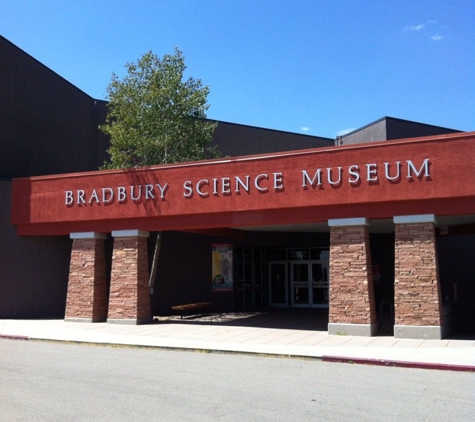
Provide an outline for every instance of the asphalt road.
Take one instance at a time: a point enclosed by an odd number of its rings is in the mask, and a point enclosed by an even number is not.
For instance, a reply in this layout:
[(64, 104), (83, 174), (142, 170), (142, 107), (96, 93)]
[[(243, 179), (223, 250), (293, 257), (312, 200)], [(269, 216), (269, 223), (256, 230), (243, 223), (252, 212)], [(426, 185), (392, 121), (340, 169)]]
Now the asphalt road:
[(357, 365), (294, 359), (131, 348), (121, 348), (1, 339), (0, 344), (0, 421), (194, 421), (452, 421), (469, 421), (475, 419), (475, 374), (471, 373)]

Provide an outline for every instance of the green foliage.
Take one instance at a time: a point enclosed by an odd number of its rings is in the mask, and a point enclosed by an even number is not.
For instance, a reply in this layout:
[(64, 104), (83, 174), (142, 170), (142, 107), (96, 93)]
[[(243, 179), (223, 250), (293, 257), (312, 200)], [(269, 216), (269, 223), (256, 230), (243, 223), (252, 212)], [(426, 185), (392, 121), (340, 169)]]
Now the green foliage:
[(104, 168), (127, 168), (206, 159), (220, 157), (217, 148), (209, 145), (217, 124), (206, 120), (207, 100), (209, 88), (193, 78), (184, 79), (185, 64), (182, 52), (175, 48), (175, 55), (166, 55), (161, 59), (151, 52), (146, 53), (137, 62), (126, 64), (127, 74), (122, 80), (114, 72), (107, 90), (109, 103), (106, 123), (100, 129), (111, 137), (111, 145), (109, 149), (110, 163), (105, 163)]

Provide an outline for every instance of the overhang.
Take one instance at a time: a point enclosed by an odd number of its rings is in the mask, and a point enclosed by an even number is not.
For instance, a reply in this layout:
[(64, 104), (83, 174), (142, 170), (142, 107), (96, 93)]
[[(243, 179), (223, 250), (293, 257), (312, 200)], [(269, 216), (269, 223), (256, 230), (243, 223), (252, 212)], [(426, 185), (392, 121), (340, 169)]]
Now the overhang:
[(386, 142), (306, 150), (124, 170), (102, 171), (17, 179), (13, 180), (12, 221), (20, 235), (64, 235), (74, 232), (106, 232), (131, 229), (150, 230), (196, 230), (324, 223), (329, 219), (363, 217), (370, 219), (387, 219), (397, 215), (432, 214), (443, 216), (471, 215), (475, 213), (475, 155), (473, 151), (475, 132), (471, 132)]

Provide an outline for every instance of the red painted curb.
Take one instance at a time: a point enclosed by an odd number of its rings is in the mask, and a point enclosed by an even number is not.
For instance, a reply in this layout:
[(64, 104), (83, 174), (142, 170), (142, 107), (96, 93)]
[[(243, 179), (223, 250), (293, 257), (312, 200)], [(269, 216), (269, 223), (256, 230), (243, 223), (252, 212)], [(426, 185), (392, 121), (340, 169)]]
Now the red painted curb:
[(26, 336), (12, 335), (8, 335), (0, 334), (0, 338), (14, 340), (27, 340), (30, 338)]
[(327, 362), (349, 363), (391, 367), (419, 368), (420, 369), (445, 370), (469, 372), (475, 372), (475, 366), (462, 365), (446, 364), (435, 363), (413, 362), (378, 359), (353, 358), (351, 357), (322, 356), (322, 361)]

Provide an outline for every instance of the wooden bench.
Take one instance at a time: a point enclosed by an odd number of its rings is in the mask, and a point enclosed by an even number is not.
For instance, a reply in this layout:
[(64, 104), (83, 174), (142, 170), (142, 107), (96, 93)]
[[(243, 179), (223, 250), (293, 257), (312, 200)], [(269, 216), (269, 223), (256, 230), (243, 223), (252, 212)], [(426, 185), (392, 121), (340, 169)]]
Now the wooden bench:
[(199, 309), (201, 314), (206, 315), (206, 309), (212, 306), (212, 303), (208, 302), (198, 302), (200, 303), (196, 303), (179, 305), (172, 306), (172, 310), (175, 311), (180, 312), (180, 319), (183, 318), (184, 313), (191, 313), (191, 312)]

